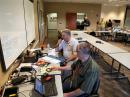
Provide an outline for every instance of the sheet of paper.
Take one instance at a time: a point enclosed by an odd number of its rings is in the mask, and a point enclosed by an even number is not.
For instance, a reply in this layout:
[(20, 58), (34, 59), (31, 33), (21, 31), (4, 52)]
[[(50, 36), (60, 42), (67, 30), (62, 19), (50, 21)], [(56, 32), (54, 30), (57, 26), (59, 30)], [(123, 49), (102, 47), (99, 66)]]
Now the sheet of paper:
[(44, 60), (47, 62), (56, 64), (61, 62), (61, 61), (47, 56), (40, 58)]
[(52, 49), (48, 51), (48, 55), (56, 56), (57, 54), (55, 50), (56, 49)]

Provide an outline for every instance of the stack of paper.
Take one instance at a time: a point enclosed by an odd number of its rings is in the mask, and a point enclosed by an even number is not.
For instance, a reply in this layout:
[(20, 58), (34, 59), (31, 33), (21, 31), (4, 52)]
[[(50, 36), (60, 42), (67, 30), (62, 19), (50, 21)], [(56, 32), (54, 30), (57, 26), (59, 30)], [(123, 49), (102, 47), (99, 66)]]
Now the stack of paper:
[(31, 68), (32, 64), (33, 63), (21, 63), (19, 67), (17, 68), (25, 67), (29, 67), (30, 66)]

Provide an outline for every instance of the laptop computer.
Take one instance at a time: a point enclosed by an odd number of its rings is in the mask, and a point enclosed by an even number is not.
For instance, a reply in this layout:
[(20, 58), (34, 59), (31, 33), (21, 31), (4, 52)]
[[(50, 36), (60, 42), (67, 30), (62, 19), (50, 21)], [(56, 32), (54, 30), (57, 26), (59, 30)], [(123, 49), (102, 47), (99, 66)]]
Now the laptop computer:
[(53, 81), (44, 82), (44, 83), (39, 79), (37, 78), (35, 79), (34, 90), (38, 93), (43, 97), (54, 96), (56, 96), (58, 94), (57, 91), (55, 83), (55, 81), (51, 80)]
[(45, 94), (44, 87), (42, 84), (42, 82), (37, 78), (35, 79), (34, 90), (40, 94), (42, 96)]

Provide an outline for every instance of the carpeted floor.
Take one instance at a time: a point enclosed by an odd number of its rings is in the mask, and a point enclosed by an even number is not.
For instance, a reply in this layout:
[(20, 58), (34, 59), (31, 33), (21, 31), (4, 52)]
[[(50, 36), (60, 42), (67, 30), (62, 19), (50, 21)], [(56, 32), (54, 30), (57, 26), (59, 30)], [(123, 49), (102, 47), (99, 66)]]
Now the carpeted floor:
[[(111, 75), (107, 75), (103, 73), (109, 71), (110, 71), (111, 58), (110, 58), (107, 56), (101, 53), (100, 54), (100, 55), (95, 55), (94, 58), (95, 60), (98, 64), (100, 68), (101, 75), (100, 76), (101, 81), (99, 91), (99, 96), (102, 97), (130, 97), (130, 81), (129, 83), (128, 79), (124, 79), (120, 80), (110, 79), (111, 77)], [(57, 31), (55, 30), (49, 30), (48, 33), (48, 40), (47, 38), (46, 42), (50, 43), (51, 47), (55, 47), (55, 43), (56, 44), (58, 39), (57, 38)], [(125, 45), (119, 42), (109, 42), (112, 44), (124, 49), (128, 51), (130, 51), (130, 45), (125, 46)], [(121, 70), (121, 72), (125, 74), (130, 80), (130, 71), (128, 70), (124, 67)], [(116, 61), (114, 64), (115, 69), (118, 65), (118, 64)], [(102, 55), (104, 57), (99, 56)]]

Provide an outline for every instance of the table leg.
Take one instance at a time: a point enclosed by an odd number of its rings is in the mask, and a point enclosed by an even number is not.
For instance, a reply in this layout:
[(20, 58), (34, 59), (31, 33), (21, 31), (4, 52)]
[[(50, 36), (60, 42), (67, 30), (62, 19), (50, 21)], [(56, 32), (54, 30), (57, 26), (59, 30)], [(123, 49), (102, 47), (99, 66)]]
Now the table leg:
[(112, 79), (125, 79), (128, 78), (124, 75), (121, 75), (120, 72), (121, 68), (121, 64), (120, 63), (117, 71), (117, 76), (116, 77), (112, 77)]
[(113, 73), (113, 69), (114, 63), (114, 59), (112, 59), (111, 69), (111, 73)]
[(110, 72), (106, 72), (102, 74), (111, 74), (111, 75), (119, 72), (117, 71), (113, 71), (114, 61), (116, 60), (112, 59), (111, 69)]
[(91, 51), (91, 56), (93, 56), (93, 46), (91, 44), (91, 48), (90, 53)]
[(121, 65), (122, 64), (119, 64), (118, 71), (118, 77), (120, 75)]
[(95, 57), (95, 48), (96, 47), (92, 46), (92, 56)]
[(95, 59), (98, 54), (98, 48), (95, 47), (94, 50), (94, 57)]

